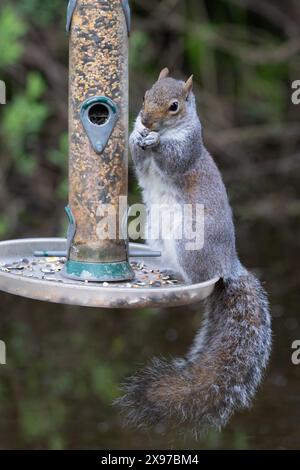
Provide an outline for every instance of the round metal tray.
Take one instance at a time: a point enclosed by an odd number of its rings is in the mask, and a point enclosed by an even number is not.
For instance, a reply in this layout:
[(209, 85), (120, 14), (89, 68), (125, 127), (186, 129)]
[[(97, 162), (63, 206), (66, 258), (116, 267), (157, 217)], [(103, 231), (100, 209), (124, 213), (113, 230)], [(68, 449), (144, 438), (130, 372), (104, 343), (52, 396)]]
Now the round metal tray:
[[(61, 270), (65, 259), (51, 257), (38, 258), (33, 255), (37, 251), (45, 251), (64, 252), (66, 248), (66, 240), (62, 238), (42, 238), (40, 239), (23, 239), (0, 242), (0, 290), (8, 293), (33, 299), (57, 303), (94, 307), (115, 308), (130, 308), (176, 306), (198, 302), (211, 294), (218, 279), (214, 278), (203, 283), (189, 285), (174, 281), (155, 282), (155, 276), (159, 275), (159, 269), (154, 258), (130, 258), (130, 262), (134, 265), (136, 272), (136, 280), (131, 282), (101, 283), (74, 281), (62, 277)], [(130, 244), (130, 249), (136, 252), (143, 251), (151, 251), (146, 245)], [(41, 270), (41, 265), (46, 267)], [(151, 275), (153, 280), (149, 282)]]

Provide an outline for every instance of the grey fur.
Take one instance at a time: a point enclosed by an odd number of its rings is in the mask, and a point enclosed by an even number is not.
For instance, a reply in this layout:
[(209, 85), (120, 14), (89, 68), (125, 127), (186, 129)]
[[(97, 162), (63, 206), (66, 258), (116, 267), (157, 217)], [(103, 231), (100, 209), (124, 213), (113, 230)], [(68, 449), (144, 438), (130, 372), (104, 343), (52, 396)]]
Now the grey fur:
[[(231, 209), (221, 175), (212, 158), (204, 146), (194, 96), (191, 92), (186, 101), (180, 101), (185, 108), (180, 115), (170, 118), (155, 120), (155, 100), (161, 107), (172, 98), (174, 89), (174, 97), (178, 98), (180, 87), (183, 91), (183, 83), (169, 78), (158, 81), (146, 96), (148, 109), (154, 109), (151, 119), (156, 127), (157, 139), (153, 134), (147, 139), (149, 132), (141, 123), (143, 110), (139, 116), (130, 139), (131, 151), (139, 181), (143, 191), (145, 203), (150, 206), (152, 201), (148, 199), (155, 178), (162, 195), (167, 192), (176, 204), (201, 203), (205, 208), (205, 241), (203, 249), (196, 251), (185, 250), (185, 240), (176, 241), (174, 248), (180, 273), (188, 282), (201, 282), (216, 276), (222, 278), (206, 303), (206, 311), (202, 326), (195, 339), (192, 347), (185, 359), (177, 359), (170, 362), (156, 359), (140, 373), (130, 379), (125, 386), (126, 395), (117, 401), (125, 413), (129, 422), (141, 426), (164, 422), (186, 423), (194, 429), (203, 430), (212, 425), (219, 429), (226, 424), (235, 410), (249, 407), (267, 365), (271, 348), (271, 322), (266, 294), (259, 281), (241, 265), (236, 252), (235, 235)], [(168, 259), (168, 252), (162, 261), (165, 267), (174, 266), (174, 259)], [(164, 240), (159, 240), (155, 246), (167, 252)]]

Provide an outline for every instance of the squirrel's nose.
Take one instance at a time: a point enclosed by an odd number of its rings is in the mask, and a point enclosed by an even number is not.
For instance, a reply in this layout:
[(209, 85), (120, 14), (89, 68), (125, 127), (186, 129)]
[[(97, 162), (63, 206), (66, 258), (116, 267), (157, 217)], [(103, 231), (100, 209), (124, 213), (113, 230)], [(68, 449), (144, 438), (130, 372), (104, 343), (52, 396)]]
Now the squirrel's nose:
[(144, 113), (143, 113), (141, 117), (142, 124), (147, 128), (150, 129), (153, 124), (153, 123), (150, 116)]

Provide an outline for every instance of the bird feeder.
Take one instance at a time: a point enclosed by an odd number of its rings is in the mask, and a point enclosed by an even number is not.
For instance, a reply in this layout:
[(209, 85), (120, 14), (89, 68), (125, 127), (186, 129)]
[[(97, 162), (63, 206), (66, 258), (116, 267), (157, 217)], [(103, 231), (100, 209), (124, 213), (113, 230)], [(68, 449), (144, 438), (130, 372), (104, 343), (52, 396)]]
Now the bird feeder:
[[(70, 31), (69, 115), (69, 206), (67, 210), (70, 220), (68, 247), (68, 258), (64, 271), (65, 276), (74, 279), (85, 279), (97, 281), (112, 281), (129, 280), (133, 278), (133, 272), (129, 264), (128, 243), (121, 237), (125, 234), (120, 225), (127, 212), (127, 205), (122, 209), (120, 202), (127, 194), (128, 130), (128, 38), (129, 30), (128, 1), (79, 0), (70, 4), (68, 27)], [(97, 227), (101, 224), (102, 208), (109, 206), (114, 210), (115, 230), (114, 238), (100, 239)]]
[[(212, 292), (217, 279), (198, 284), (190, 285), (164, 277), (160, 274), (156, 260), (160, 253), (154, 253), (148, 247), (138, 244), (129, 244), (127, 236), (128, 128), (128, 37), (130, 33), (130, 12), (128, 0), (70, 0), (67, 12), (67, 28), (70, 46), (69, 83), (69, 203), (66, 209), (69, 222), (67, 239), (36, 239), (14, 240), (0, 243), (0, 289), (9, 293), (46, 301), (98, 307), (133, 307), (189, 304), (205, 298)], [(102, 226), (108, 206), (115, 216), (114, 234), (105, 231)]]

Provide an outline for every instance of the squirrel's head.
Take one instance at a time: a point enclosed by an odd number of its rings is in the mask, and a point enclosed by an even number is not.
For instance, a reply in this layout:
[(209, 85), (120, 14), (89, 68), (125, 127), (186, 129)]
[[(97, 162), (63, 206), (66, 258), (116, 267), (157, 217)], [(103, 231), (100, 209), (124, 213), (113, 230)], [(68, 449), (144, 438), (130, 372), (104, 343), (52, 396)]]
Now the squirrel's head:
[(166, 67), (160, 73), (158, 80), (151, 89), (145, 93), (141, 115), (142, 124), (148, 129), (152, 131), (158, 131), (175, 127), (188, 116), (189, 110), (195, 108), (194, 96), (192, 92), (193, 84), (193, 75), (185, 82), (169, 77), (169, 71)]

